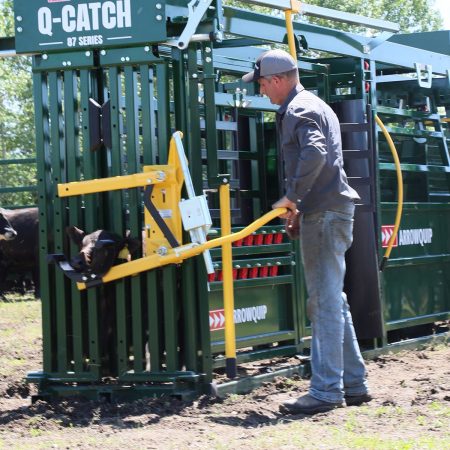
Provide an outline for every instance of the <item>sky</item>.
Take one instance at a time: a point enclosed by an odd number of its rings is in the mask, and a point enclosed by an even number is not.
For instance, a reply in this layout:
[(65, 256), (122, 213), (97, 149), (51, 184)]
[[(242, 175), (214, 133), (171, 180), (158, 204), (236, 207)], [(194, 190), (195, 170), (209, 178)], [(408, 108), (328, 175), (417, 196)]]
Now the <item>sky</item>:
[(450, 30), (450, 0), (435, 0), (435, 8), (440, 12), (442, 17), (443, 17), (443, 24), (444, 24), (443, 28), (446, 30)]

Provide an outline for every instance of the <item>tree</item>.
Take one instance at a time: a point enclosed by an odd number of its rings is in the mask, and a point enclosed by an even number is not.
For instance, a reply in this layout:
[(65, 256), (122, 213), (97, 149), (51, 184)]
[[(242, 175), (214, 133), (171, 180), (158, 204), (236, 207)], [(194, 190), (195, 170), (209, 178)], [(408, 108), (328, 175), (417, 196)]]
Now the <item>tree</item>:
[[(413, 32), (439, 30), (442, 26), (442, 18), (439, 13), (432, 8), (434, 4), (434, 0), (308, 0), (306, 3), (319, 6), (346, 12), (353, 13), (367, 17), (387, 20), (393, 22), (398, 23), (402, 32)], [(367, 32), (366, 28), (348, 25), (327, 20), (311, 18), (305, 18), (307, 21), (329, 27), (360, 32)], [(248, 8), (249, 4), (244, 1), (224, 0), (222, 4), (244, 8)], [(252, 5), (252, 9), (267, 13), (269, 8), (260, 8)]]
[[(399, 24), (401, 32), (413, 32), (439, 30), (442, 26), (442, 18), (439, 13), (432, 8), (435, 0), (368, 0), (364, 1), (358, 0), (308, 0), (308, 3), (337, 10), (353, 13), (368, 17), (386, 20)], [(326, 26), (335, 27), (332, 22), (326, 21)], [(363, 31), (365, 30), (357, 27), (357, 31)]]
[[(18, 159), (35, 157), (34, 126), (34, 111), (32, 90), (31, 63), (29, 58), (21, 56), (16, 57), (0, 58), (0, 160)], [(1, 164), (0, 169), (0, 188), (36, 185), (36, 171), (35, 164)], [(4, 0), (0, 5), (0, 36), (14, 36), (13, 4), (12, 0)], [(0, 206), (34, 204), (35, 200), (33, 195), (29, 192), (18, 192), (14, 193), (2, 193), (0, 197)]]

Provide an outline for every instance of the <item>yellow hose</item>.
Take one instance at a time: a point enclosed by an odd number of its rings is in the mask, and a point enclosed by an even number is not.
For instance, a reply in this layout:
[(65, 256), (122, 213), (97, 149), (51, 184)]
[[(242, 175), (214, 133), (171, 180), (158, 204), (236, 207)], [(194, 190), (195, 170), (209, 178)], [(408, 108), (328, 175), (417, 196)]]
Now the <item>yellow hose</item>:
[(403, 182), (401, 169), (400, 162), (396, 148), (394, 143), (389, 133), (380, 118), (375, 114), (375, 119), (377, 123), (380, 127), (388, 143), (390, 149), (392, 153), (396, 169), (398, 188), (397, 210), (396, 215), (394, 226), (394, 230), (389, 240), (387, 249), (386, 250), (381, 263), (380, 268), (381, 272), (383, 270), (386, 263), (390, 256), (394, 241), (398, 233), (399, 228), (400, 224), (403, 206)]

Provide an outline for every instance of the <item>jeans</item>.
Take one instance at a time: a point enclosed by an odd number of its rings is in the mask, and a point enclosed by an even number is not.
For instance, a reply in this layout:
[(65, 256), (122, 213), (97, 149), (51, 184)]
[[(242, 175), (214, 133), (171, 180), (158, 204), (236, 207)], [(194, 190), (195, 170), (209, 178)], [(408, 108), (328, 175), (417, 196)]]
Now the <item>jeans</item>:
[(301, 224), (301, 242), (302, 258), (308, 295), (307, 312), (312, 328), (311, 363), (312, 375), (309, 393), (313, 398), (332, 403), (341, 403), (344, 395), (361, 395), (368, 392), (365, 367), (356, 337), (347, 299), (343, 289), (345, 270), (345, 253), (352, 244), (354, 206), (352, 202), (337, 210), (302, 215)]

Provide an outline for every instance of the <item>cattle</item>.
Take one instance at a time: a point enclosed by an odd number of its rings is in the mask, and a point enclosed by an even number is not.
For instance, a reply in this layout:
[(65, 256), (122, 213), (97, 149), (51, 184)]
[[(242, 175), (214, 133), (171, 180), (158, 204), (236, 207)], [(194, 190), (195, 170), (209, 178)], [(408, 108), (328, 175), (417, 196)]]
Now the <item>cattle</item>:
[[(30, 271), (34, 287), (35, 296), (39, 297), (40, 293), (39, 272), (39, 225), (38, 208), (34, 207), (14, 210), (0, 209), (0, 291), (4, 291), (6, 279), (10, 273), (20, 275)], [(3, 221), (9, 224), (2, 228)], [(6, 228), (5, 232), (1, 231)]]
[[(91, 233), (87, 233), (74, 226), (66, 227), (66, 233), (78, 248), (79, 252), (69, 259), (69, 263), (75, 271), (82, 273), (88, 277), (94, 274), (98, 277), (102, 276), (120, 259), (128, 259), (125, 255), (121, 256), (121, 251), (127, 247), (127, 253), (134, 255), (142, 245), (140, 240), (128, 237), (122, 237), (115, 233), (105, 230), (97, 230)], [(102, 372), (103, 376), (107, 376), (116, 372), (116, 359), (112, 356), (117, 354), (117, 346), (115, 319), (116, 315), (115, 286), (111, 283), (107, 283), (101, 286), (100, 295), (98, 301), (98, 308), (100, 319), (99, 339), (101, 348)]]
[(0, 240), (8, 241), (13, 240), (17, 236), (17, 232), (15, 230), (12, 226), (7, 217), (8, 217), (8, 211), (2, 208), (0, 208)]
[(94, 274), (98, 276), (104, 275), (112, 266), (119, 257), (122, 250), (126, 247), (130, 254), (134, 255), (141, 245), (140, 241), (128, 236), (122, 237), (115, 233), (105, 230), (97, 230), (91, 233), (87, 234), (82, 230), (74, 226), (71, 226), (66, 229), (67, 234), (78, 247), (79, 252), (70, 259), (70, 264), (76, 271), (88, 274)]

